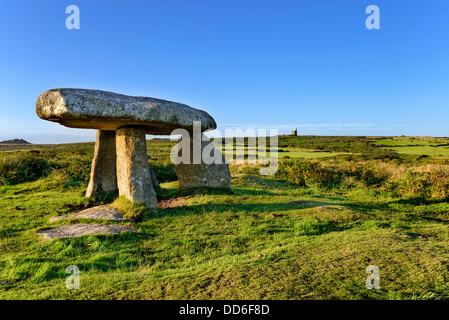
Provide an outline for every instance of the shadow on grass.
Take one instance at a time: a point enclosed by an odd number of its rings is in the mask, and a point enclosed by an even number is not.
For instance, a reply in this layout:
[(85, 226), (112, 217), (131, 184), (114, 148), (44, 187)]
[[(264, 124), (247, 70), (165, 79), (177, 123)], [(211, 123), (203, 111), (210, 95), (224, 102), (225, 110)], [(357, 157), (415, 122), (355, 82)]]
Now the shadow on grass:
[(199, 187), (197, 188), (183, 189), (163, 188), (159, 188), (156, 192), (158, 199), (165, 199), (181, 197), (186, 197), (204, 195), (236, 195), (232, 189), (220, 188), (215, 188)]
[(392, 201), (387, 204), (399, 204), (412, 205), (416, 206), (419, 205), (427, 205), (445, 203), (449, 202), (449, 199), (446, 198), (442, 199), (426, 199), (423, 197), (415, 197), (411, 198), (405, 199), (400, 199), (393, 201)]
[(337, 203), (308, 200), (299, 200), (297, 201), (292, 201), (284, 203), (258, 203), (236, 204), (223, 203), (219, 204), (203, 204), (199, 205), (183, 206), (159, 209), (157, 216), (153, 214), (151, 218), (158, 218), (162, 216), (182, 216), (192, 214), (200, 214), (208, 212), (230, 212), (228, 211), (237, 212), (258, 213), (279, 212), (293, 210), (313, 208), (320, 207), (333, 206), (337, 205), (340, 206), (343, 204)]

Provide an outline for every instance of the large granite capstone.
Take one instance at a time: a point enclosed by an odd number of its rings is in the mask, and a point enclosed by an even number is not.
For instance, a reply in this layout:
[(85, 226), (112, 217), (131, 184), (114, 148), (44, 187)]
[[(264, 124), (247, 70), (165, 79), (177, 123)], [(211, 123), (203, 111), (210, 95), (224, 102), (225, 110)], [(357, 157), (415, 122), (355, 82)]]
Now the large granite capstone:
[(101, 130), (114, 131), (122, 127), (137, 127), (145, 130), (145, 134), (170, 135), (174, 129), (181, 128), (192, 131), (192, 121), (201, 121), (201, 130), (216, 129), (216, 122), (207, 112), (179, 103), (148, 97), (129, 96), (105, 91), (85, 89), (52, 89), (41, 93), (36, 103), (36, 113), (41, 119), (57, 122), (67, 127), (96, 129)]

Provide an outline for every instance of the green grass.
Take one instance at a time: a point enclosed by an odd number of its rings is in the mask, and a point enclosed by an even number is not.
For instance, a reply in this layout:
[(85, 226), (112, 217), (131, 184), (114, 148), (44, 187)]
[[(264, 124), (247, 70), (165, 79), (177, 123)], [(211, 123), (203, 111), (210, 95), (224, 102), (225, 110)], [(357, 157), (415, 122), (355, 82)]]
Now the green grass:
[(311, 159), (322, 158), (333, 157), (341, 155), (348, 155), (351, 153), (339, 152), (323, 152), (312, 150), (300, 150), (296, 151), (295, 149), (287, 149), (286, 152), (282, 152), (278, 153), (278, 157), (281, 158), (300, 158)]
[(423, 156), (432, 157), (434, 156), (440, 158), (449, 158), (449, 147), (440, 147), (420, 146), (406, 146), (402, 147), (395, 147), (389, 148), (400, 154), (416, 155)]
[[(139, 210), (122, 199), (89, 199), (82, 197), (87, 184), (85, 162), (91, 161), (93, 144), (65, 145), (56, 150), (50, 148), (33, 155), (47, 161), (52, 170), (23, 181), (0, 186), (0, 299), (447, 299), (449, 295), (449, 250), (449, 206), (445, 192), (447, 166), (436, 167), (441, 173), (422, 172), (420, 163), (402, 165), (379, 160), (349, 160), (333, 158), (310, 160), (293, 159), (283, 162), (279, 176), (261, 177), (252, 166), (232, 166), (232, 193), (199, 191), (190, 193), (179, 192), (170, 165), (164, 165), (173, 142), (148, 140), (150, 165), (163, 161), (158, 170), (166, 179), (158, 192), (161, 202), (174, 199), (177, 205), (162, 209), (140, 221), (114, 222), (135, 227), (138, 232), (45, 241), (34, 234), (38, 230), (49, 227), (48, 218), (72, 212), (77, 208), (114, 201), (114, 205), (133, 216)], [(67, 290), (65, 268), (76, 264), (81, 270), (80, 290)], [(367, 265), (377, 265), (380, 270), (380, 290), (368, 290), (365, 286)], [(307, 175), (306, 180), (294, 180), (297, 175)], [(422, 195), (417, 185), (429, 191)], [(58, 221), (55, 226), (74, 222)], [(86, 219), (86, 223), (105, 223)], [(69, 171), (64, 165), (73, 167)], [(346, 148), (343, 152), (353, 152)]]
[[(278, 149), (278, 155), (277, 153), (278, 158), (299, 158), (314, 159), (319, 158), (332, 157), (340, 155), (350, 155), (350, 153), (342, 152), (333, 152), (316, 150), (296, 149), (293, 148), (289, 149)], [(238, 146), (232, 150), (235, 159), (237, 154), (243, 154), (246, 160), (249, 154), (253, 156), (257, 155), (257, 148), (251, 148)], [(220, 149), (228, 160), (228, 154), (224, 148), (220, 148)], [(271, 155), (270, 150), (272, 149), (268, 149), (264, 151), (268, 157)]]
[(391, 137), (387, 139), (378, 139), (373, 144), (395, 152), (400, 155), (407, 155), (418, 156), (423, 158), (428, 157), (435, 158), (438, 160), (449, 158), (449, 138), (420, 137)]
[(449, 139), (447, 138), (422, 137), (392, 137), (388, 139), (378, 139), (373, 143), (377, 145), (390, 146), (399, 146), (397, 147), (404, 146), (433, 146), (445, 144), (449, 144)]

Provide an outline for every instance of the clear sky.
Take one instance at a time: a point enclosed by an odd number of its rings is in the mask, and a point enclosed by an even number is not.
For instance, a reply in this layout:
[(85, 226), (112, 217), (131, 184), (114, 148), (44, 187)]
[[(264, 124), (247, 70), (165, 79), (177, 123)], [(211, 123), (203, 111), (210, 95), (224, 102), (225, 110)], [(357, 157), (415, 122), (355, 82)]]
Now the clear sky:
[[(148, 0), (144, 1), (40, 0), (20, 1), (0, 0), (0, 139), (23, 138), (34, 143), (53, 143), (94, 141), (95, 130), (71, 129), (39, 119), (35, 112), (35, 102), (40, 93), (51, 88), (67, 87), (97, 89), (132, 95), (147, 96), (180, 102), (209, 112), (216, 120), (221, 131), (227, 128), (278, 128), (280, 133), (288, 133), (297, 126), (300, 134), (335, 135), (396, 135), (449, 136), (449, 0), (418, 1), (414, 0), (269, 0)], [(65, 25), (67, 6), (74, 4), (80, 8), (80, 30), (68, 30)], [(367, 5), (377, 5), (380, 10), (380, 30), (368, 30), (365, 25)]]

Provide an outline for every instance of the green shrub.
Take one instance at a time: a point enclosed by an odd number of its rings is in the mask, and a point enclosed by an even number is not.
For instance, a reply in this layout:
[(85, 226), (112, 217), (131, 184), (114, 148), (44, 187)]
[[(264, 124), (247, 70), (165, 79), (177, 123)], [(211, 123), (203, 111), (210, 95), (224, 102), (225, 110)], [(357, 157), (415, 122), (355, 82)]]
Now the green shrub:
[(87, 184), (90, 179), (90, 175), (92, 159), (86, 156), (79, 156), (75, 157), (69, 158), (58, 163), (57, 170), (64, 174), (68, 176), (72, 183), (76, 185), (83, 185)]
[(338, 160), (330, 162), (316, 160), (294, 159), (280, 162), (275, 178), (291, 182), (299, 186), (306, 187), (323, 187), (328, 188), (344, 186), (349, 187), (356, 186), (359, 181), (365, 186), (377, 186), (389, 178), (389, 174), (378, 169), (371, 163), (361, 163), (349, 162), (345, 160)]
[(405, 199), (416, 199), (421, 201), (425, 201), (431, 199), (441, 199), (439, 200), (449, 199), (449, 171), (443, 167), (438, 167), (426, 172), (421, 172), (411, 169), (404, 174), (389, 181), (383, 185), (383, 189)]
[(51, 173), (53, 164), (38, 154), (26, 152), (19, 152), (15, 153), (3, 154), (0, 158), (0, 185), (11, 185), (29, 181), (33, 181), (38, 179)]
[(342, 172), (338, 170), (333, 170), (333, 168), (324, 166), (316, 160), (293, 159), (291, 160), (287, 159), (279, 163), (278, 169), (275, 175), (276, 178), (294, 183), (299, 186), (306, 187), (313, 187), (317, 186), (326, 187), (332, 187), (340, 184), (342, 180)]

